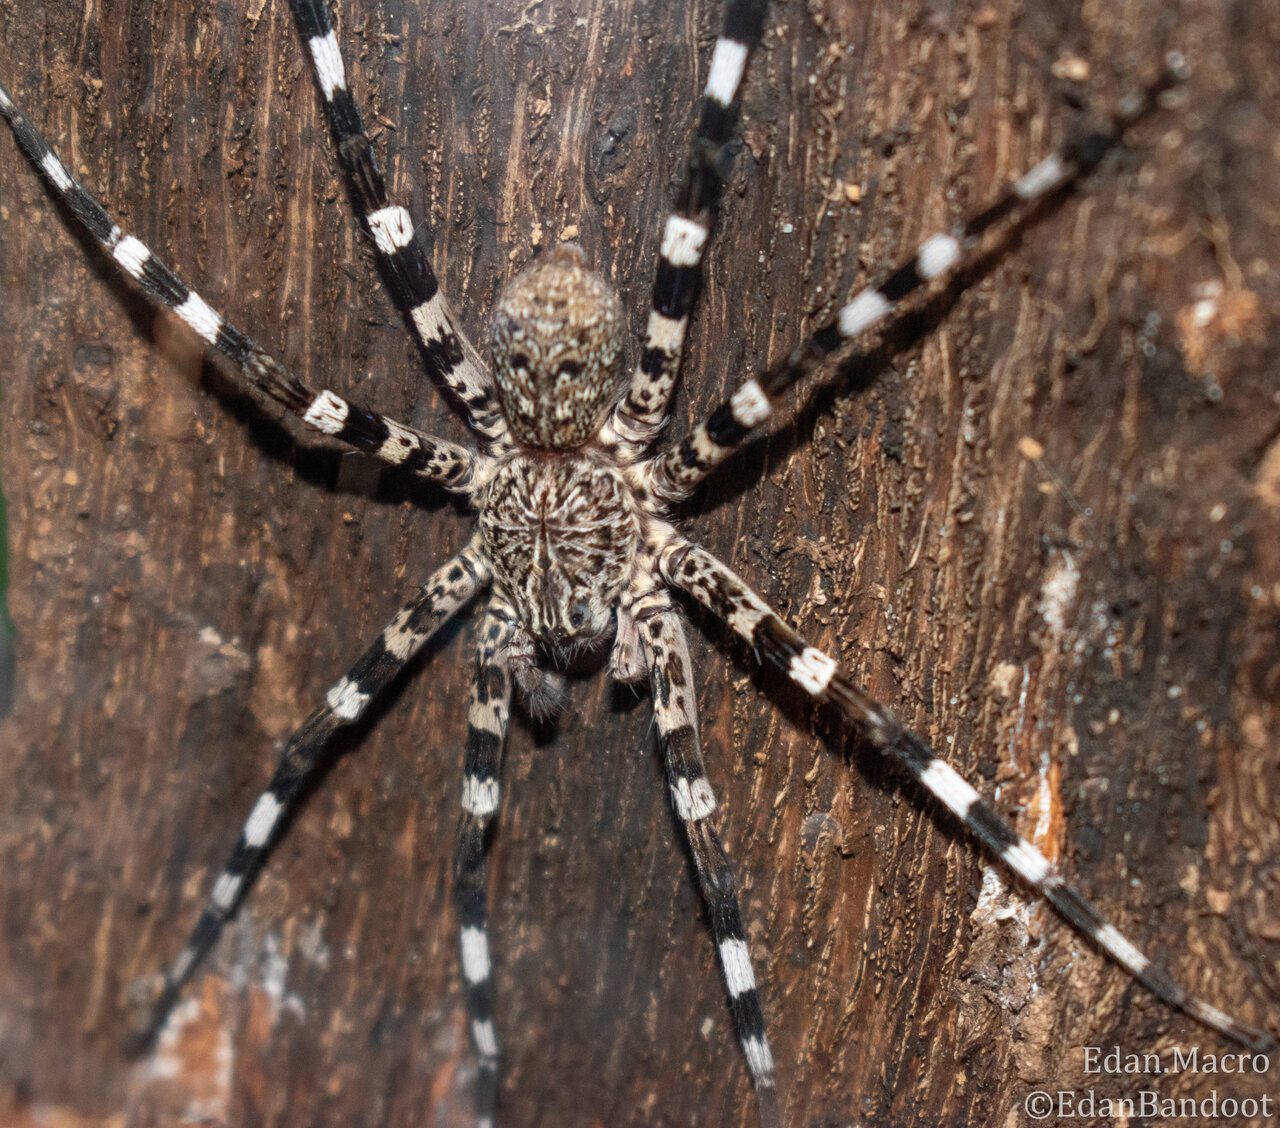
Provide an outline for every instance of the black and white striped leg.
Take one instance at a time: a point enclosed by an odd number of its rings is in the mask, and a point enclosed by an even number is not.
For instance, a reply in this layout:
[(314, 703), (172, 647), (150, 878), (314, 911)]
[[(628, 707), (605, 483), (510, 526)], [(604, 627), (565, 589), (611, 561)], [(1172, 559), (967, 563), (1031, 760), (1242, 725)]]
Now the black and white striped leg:
[(659, 434), (667, 420), (670, 399), (676, 382), (689, 318), (700, 290), (702, 258), (721, 184), (719, 165), (736, 121), (739, 90), (750, 53), (761, 39), (766, 0), (729, 0), (722, 33), (716, 41), (702, 101), (697, 130), (677, 188), (674, 206), (663, 232), (643, 352), (626, 393), (615, 410), (606, 431), (606, 441), (614, 442), (623, 461), (634, 461)]
[(475, 474), (478, 458), (464, 447), (409, 428), (379, 414), (346, 401), (330, 391), (314, 389), (289, 372), (248, 337), (227, 322), (137, 238), (122, 231), (102, 205), (71, 174), (43, 136), (0, 87), (0, 114), (9, 124), (22, 150), (85, 230), (97, 240), (116, 266), (157, 302), (177, 314), (199, 338), (237, 364), (246, 380), (263, 395), (284, 407), (307, 426), (385, 461), (456, 491), (468, 490)]
[(288, 740), (270, 782), (255, 802), (228, 862), (214, 882), (207, 903), (187, 943), (171, 967), (147, 1022), (130, 1042), (134, 1052), (144, 1051), (162, 1026), (187, 981), (221, 934), (224, 924), (248, 892), (265, 859), (317, 769), (324, 764), (323, 749), (335, 731), (358, 720), (374, 697), (390, 683), (425, 642), (490, 580), (489, 565), (474, 546), (470, 546), (430, 576), (416, 598), (402, 607), (351, 669), (329, 689), (324, 704), (317, 708)]
[(506, 421), (500, 410), (491, 373), (461, 328), (433, 272), (409, 211), (391, 202), (357, 106), (348, 86), (346, 72), (330, 13), (324, 0), (289, 0), (310, 57), (319, 91), (336, 141), (339, 158), (349, 178), (354, 205), (376, 251), (388, 289), (418, 341), (430, 376), (451, 392), (469, 427), (490, 444), (491, 453), (510, 447)]
[(711, 821), (717, 804), (705, 772), (699, 736), (690, 657), (684, 628), (665, 591), (643, 599), (637, 609), (641, 643), (650, 675), (656, 724), (672, 800), (687, 836), (723, 973), (733, 1020), (755, 1088), (761, 1128), (780, 1128), (781, 1120), (773, 1061), (737, 898), (733, 868)]
[(773, 413), (773, 400), (791, 388), (801, 377), (848, 342), (884, 323), (906, 300), (937, 280), (948, 278), (968, 262), (990, 232), (1002, 223), (1014, 225), (1025, 222), (1044, 199), (1068, 188), (1093, 171), (1109, 151), (1121, 143), (1124, 133), (1155, 108), (1161, 95), (1186, 77), (1186, 65), (1178, 54), (1170, 54), (1158, 79), (1124, 100), (1111, 115), (1110, 129), (1080, 137), (1005, 187), (993, 202), (949, 232), (932, 235), (882, 282), (860, 292), (782, 364), (757, 378), (749, 379), (677, 445), (653, 461), (651, 487), (666, 500), (681, 500)]
[(478, 1128), (493, 1128), (496, 1106), (498, 1075), (498, 1049), (494, 1020), (494, 1003), (488, 930), (486, 859), (486, 830), (499, 807), (501, 755), (508, 725), (512, 683), (511, 644), (519, 628), (514, 611), (496, 598), (492, 600), (482, 623), (470, 700), (461, 805), (454, 859), (454, 898), (459, 920), (461, 965), (471, 1037), (478, 1059), (475, 1098)]
[(773, 664), (816, 700), (833, 704), (864, 733), (877, 749), (901, 767), (962, 822), (966, 829), (1013, 872), (1046, 899), (1083, 935), (1163, 1002), (1241, 1044), (1258, 1051), (1272, 1044), (1270, 1037), (1198, 999), (1142, 953), (1074, 889), (1067, 884), (1038, 849), (1020, 837), (978, 794), (975, 789), (914, 734), (904, 729), (890, 710), (864, 694), (838, 662), (811, 646), (732, 571), (704, 549), (676, 536), (658, 558), (663, 577), (718, 615), (765, 660)]

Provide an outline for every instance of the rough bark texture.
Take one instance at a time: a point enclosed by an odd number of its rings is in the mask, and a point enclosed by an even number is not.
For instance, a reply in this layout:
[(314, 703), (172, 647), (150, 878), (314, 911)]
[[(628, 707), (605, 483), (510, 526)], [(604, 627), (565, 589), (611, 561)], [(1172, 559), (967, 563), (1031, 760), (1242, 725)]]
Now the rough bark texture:
[[(688, 512), (689, 525), (960, 767), (1133, 937), (1212, 1001), (1274, 1030), (1280, 997), (1280, 675), (1280, 404), (1278, 393), (1280, 15), (1264, 3), (983, 4), (779, 3), (749, 78), (743, 128), (686, 367), (677, 430), (744, 374), (780, 357), (859, 283), (982, 200), (1151, 69), (1163, 43), (1184, 47), (1196, 72), (1183, 102), (1146, 126), (1090, 186), (1008, 247), (968, 292), (911, 321), (902, 350), (809, 388), (799, 423), (750, 448)], [(178, 1051), (132, 1067), (119, 1051), (134, 999), (178, 950), (280, 742), (430, 567), (464, 542), (470, 521), (442, 500), (275, 423), (234, 393), (174, 320), (158, 316), (73, 232), (7, 137), (0, 138), (0, 389), (19, 667), (16, 711), (0, 724), (0, 1072), (15, 1125), (42, 1112), (69, 1124), (467, 1125), (471, 1071), (448, 894), (472, 619), (448, 635), (357, 736), (299, 819), (188, 998)], [(1018, 1125), (1029, 1092), (1092, 1087), (1098, 1096), (1276, 1096), (1276, 1077), (1086, 1075), (1082, 1046), (1230, 1048), (1152, 1001), (1042, 909), (1007, 891), (968, 840), (705, 616), (693, 615), (703, 729), (726, 842), (737, 859), (790, 1126)], [(350, 217), (316, 95), (284, 3), (5, 3), (0, 3), (0, 76), (80, 177), (214, 305), (302, 374), (451, 437), (461, 432), (428, 386)], [(553, 739), (514, 728), (491, 867), (505, 1125), (752, 1125), (755, 1112), (652, 740), (645, 699), (584, 679)], [(717, 4), (343, 3), (340, 39), (396, 194), (432, 225), (435, 262), (475, 334), (509, 273), (564, 236), (576, 238), (623, 291), (639, 334), (669, 189), (719, 16)]]

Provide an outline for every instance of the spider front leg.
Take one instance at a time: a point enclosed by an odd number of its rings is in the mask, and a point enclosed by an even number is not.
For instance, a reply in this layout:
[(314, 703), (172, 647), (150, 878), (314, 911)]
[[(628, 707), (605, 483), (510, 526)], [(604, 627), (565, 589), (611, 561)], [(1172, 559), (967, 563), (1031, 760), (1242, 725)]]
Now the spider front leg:
[(254, 804), (229, 859), (212, 885), (207, 903), (191, 935), (164, 979), (164, 984), (145, 1024), (130, 1039), (130, 1052), (144, 1052), (164, 1024), (181, 991), (219, 937), (226, 922), (247, 895), (266, 858), (319, 771), (329, 763), (322, 753), (335, 731), (360, 719), (373, 699), (388, 686), (433, 634), (473, 597), (490, 578), (489, 565), (473, 544), (436, 571), (424, 584), (416, 598), (404, 605), (347, 673), (330, 688), (324, 701), (288, 739), (271, 779)]
[(733, 868), (711, 820), (717, 806), (714, 793), (706, 777), (700, 743), (689, 650), (683, 626), (665, 591), (655, 591), (638, 599), (635, 614), (640, 627), (641, 644), (650, 675), (656, 725), (673, 804), (684, 827), (721, 964), (734, 1023), (755, 1088), (761, 1128), (778, 1128), (782, 1125), (772, 1056), (737, 897)]
[(486, 831), (499, 806), (501, 756), (508, 726), (512, 685), (512, 644), (519, 626), (514, 612), (502, 599), (492, 599), (481, 626), (470, 700), (461, 805), (454, 859), (454, 900), (459, 919), (461, 965), (472, 1041), (479, 1060), (475, 1097), (478, 1128), (492, 1128), (496, 1111), (498, 1048), (493, 1020), (493, 994), (488, 927), (486, 861)]
[(1260, 1053), (1275, 1043), (1270, 1035), (1226, 1014), (1191, 993), (1131, 943), (1069, 884), (1036, 847), (1019, 836), (970, 784), (914, 734), (904, 728), (890, 710), (867, 695), (839, 663), (808, 643), (732, 570), (701, 547), (672, 533), (658, 558), (659, 571), (668, 582), (698, 600), (752, 646), (756, 654), (779, 669), (815, 700), (833, 705), (867, 737), (877, 750), (907, 773), (963, 823), (966, 829), (1013, 873), (1051, 903), (1072, 926), (1163, 1002), (1236, 1042)]

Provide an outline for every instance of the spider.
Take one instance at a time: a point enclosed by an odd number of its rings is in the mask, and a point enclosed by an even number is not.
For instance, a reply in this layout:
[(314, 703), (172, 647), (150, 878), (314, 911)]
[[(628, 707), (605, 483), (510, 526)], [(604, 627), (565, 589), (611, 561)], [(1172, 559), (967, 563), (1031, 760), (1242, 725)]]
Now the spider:
[[(349, 702), (350, 698), (348, 693), (345, 698), (343, 693), (340, 693), (336, 696), (339, 703), (344, 701)], [(690, 793), (690, 797), (686, 799), (686, 802), (692, 802), (692, 798), (695, 796)], [(534, 690), (538, 689), (538, 682), (534, 681)], [(741, 973), (741, 968), (737, 968), (737, 972)], [(639, 305), (643, 306), (643, 300), (641, 300)], [(436, 667), (432, 666), (433, 670), (434, 671)], [(390, 234), (388, 234), (388, 238), (390, 238)], [(324, 416), (321, 416), (322, 420)], [(738, 949), (732, 949), (736, 951)], [(590, 611), (590, 608), (587, 609)], [(812, 670), (809, 671), (812, 672)], [(349, 685), (348, 688), (349, 690)], [(225, 890), (225, 885), (224, 888)]]

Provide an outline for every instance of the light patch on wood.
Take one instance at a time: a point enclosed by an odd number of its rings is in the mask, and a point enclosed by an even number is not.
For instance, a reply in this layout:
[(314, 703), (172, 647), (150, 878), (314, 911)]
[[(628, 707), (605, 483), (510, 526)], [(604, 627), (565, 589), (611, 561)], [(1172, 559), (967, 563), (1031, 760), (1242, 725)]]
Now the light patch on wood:
[(1056, 557), (1042, 586), (1040, 604), (1040, 612), (1053, 637), (1055, 646), (1067, 629), (1067, 618), (1075, 602), (1080, 578), (1080, 569), (1073, 556), (1065, 552)]
[(159, 1035), (154, 1052), (139, 1069), (141, 1086), (151, 1097), (160, 1102), (166, 1122), (226, 1124), (230, 1123), (233, 1053), (229, 991), (226, 982), (212, 975), (202, 979), (199, 997), (189, 997), (175, 1006)]
[(1247, 288), (1230, 288), (1216, 280), (1197, 287), (1195, 301), (1179, 310), (1175, 319), (1178, 341), (1189, 371), (1206, 380), (1212, 377), (1221, 385), (1235, 365), (1237, 355), (1244, 345), (1256, 345), (1265, 340), (1270, 319), (1257, 294)]

